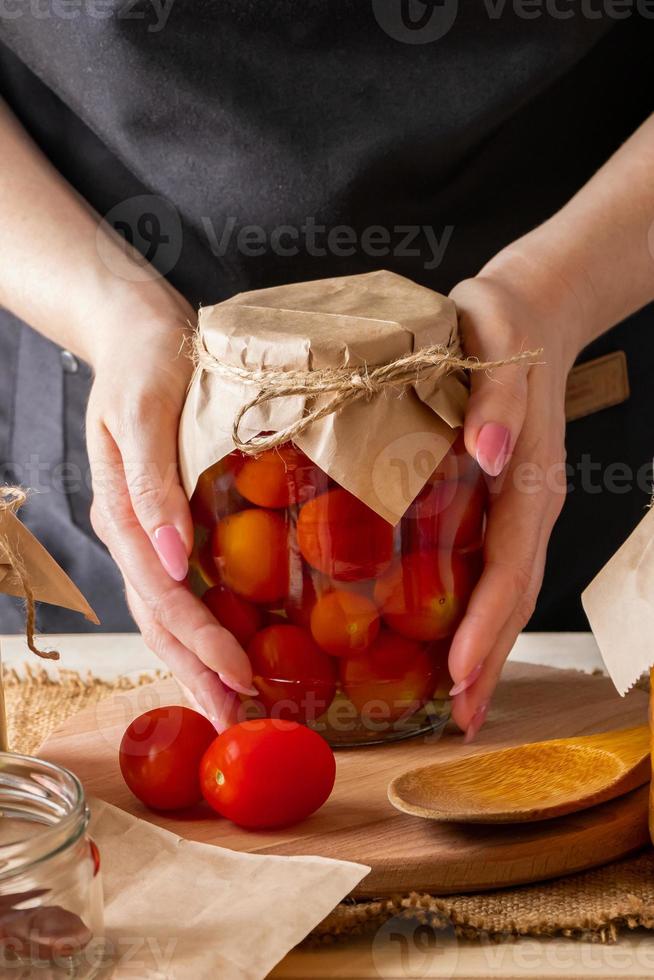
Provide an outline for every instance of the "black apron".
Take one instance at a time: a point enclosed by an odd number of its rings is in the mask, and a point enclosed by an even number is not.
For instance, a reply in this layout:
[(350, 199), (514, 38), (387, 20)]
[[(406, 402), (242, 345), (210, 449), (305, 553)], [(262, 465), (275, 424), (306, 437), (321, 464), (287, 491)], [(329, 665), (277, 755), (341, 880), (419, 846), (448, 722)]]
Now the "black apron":
[[(557, 210), (652, 111), (654, 99), (653, 22), (637, 15), (588, 17), (572, 2), (570, 16), (521, 17), (511, 3), (401, 0), (280, 0), (268, 4), (242, 0), (187, 0), (183, 3), (127, 0), (95, 6), (90, 0), (68, 5), (43, 0), (38, 9), (26, 3), (20, 16), (0, 19), (0, 91), (49, 158), (83, 196), (152, 261), (193, 304), (212, 304), (242, 289), (387, 267), (443, 292), (474, 272), (498, 250)], [(88, 524), (90, 494), (82, 422), (91, 379), (88, 368), (8, 315), (0, 313), (0, 457), (4, 476), (40, 490), (24, 517), (89, 598), (107, 630), (132, 629), (118, 573)], [(573, 489), (554, 533), (543, 593), (532, 625), (542, 629), (585, 629), (578, 593), (642, 515), (648, 493), (634, 482), (627, 493)], [(603, 337), (585, 356), (623, 348), (627, 355), (632, 393), (630, 401), (569, 425), (568, 454), (571, 465), (588, 454), (603, 467), (620, 460), (636, 471), (652, 457), (648, 381), (654, 371), (653, 311), (648, 309)], [(88, 629), (74, 615), (44, 606), (38, 616), (42, 630)], [(0, 597), (1, 629), (19, 629), (20, 612)]]

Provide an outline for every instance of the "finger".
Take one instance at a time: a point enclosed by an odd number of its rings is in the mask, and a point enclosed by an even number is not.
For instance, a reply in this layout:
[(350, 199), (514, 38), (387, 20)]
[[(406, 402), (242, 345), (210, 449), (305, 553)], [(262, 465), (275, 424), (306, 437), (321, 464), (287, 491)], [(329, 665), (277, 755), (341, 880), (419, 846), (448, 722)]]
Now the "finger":
[(511, 609), (504, 624), (499, 628), (489, 651), (473, 673), (472, 682), (452, 698), (452, 719), (465, 732), (467, 742), (473, 739), (485, 721), (491, 698), (499, 679), (504, 664), (511, 651), (520, 632), (530, 617), (542, 580), (549, 537), (556, 516), (553, 511), (551, 521), (543, 521), (530, 579), (525, 588), (525, 598)]
[(464, 428), (464, 437), (467, 450), (474, 456), (484, 472), (492, 477), (498, 476), (504, 469), (511, 457), (524, 421), (527, 403), (527, 370), (520, 365), (510, 365), (487, 372), (474, 372), (471, 384), (471, 394), (466, 413)]
[(190, 699), (209, 719), (219, 733), (234, 724), (239, 718), (240, 702), (234, 692), (225, 687), (215, 672), (206, 667), (196, 656), (186, 649), (167, 631), (154, 621), (149, 610), (129, 583), (126, 587), (126, 593), (131, 612), (147, 645), (170, 669), (176, 678), (190, 694)]
[[(473, 371), (471, 377), (471, 393), (466, 412), (464, 435), (467, 450), (476, 459), (483, 470), (491, 477), (498, 476), (508, 463), (521, 431), (527, 408), (529, 368), (523, 361), (483, 371)], [(522, 342), (508, 325), (500, 320), (493, 322), (475, 312), (467, 313), (464, 305), (459, 309), (460, 325), (466, 353), (477, 357), (482, 361), (499, 360), (514, 356), (520, 349)]]
[(193, 530), (189, 504), (179, 478), (177, 455), (177, 420), (169, 408), (152, 401), (143, 412), (135, 411), (129, 416), (113, 423), (110, 418), (107, 423), (108, 431), (119, 448), (132, 507), (142, 527), (150, 539), (164, 569), (176, 581), (184, 580), (188, 572), (188, 558), (193, 542)]
[(150, 542), (133, 510), (125, 481), (118, 449), (107, 431), (94, 428), (87, 434), (93, 479), (94, 500), (92, 512), (94, 528), (105, 543), (128, 583), (148, 609), (151, 617), (205, 665), (217, 673), (226, 686), (241, 693), (253, 696), (258, 692), (252, 687), (252, 670), (248, 657), (234, 637), (216, 621), (206, 606), (182, 583), (173, 582), (157, 560)]
[(464, 616), (456, 632), (450, 649), (449, 666), (456, 693), (473, 682), (475, 672), (488, 655), (511, 613), (517, 608), (524, 610), (524, 615), (528, 615), (531, 597), (528, 591), (540, 541), (546, 510), (545, 504), (540, 508), (525, 495), (517, 494), (505, 486), (499, 498), (491, 501), (484, 548), (484, 566), (480, 579), (472, 593)]
[(452, 699), (451, 718), (465, 734), (465, 741), (470, 742), (474, 739), (485, 722), (489, 711), (491, 700), (507, 658), (521, 629), (519, 616), (512, 615), (502, 629), (494, 646), (483, 663), (480, 674), (474, 685)]
[[(463, 619), (453, 639), (449, 657), (450, 671), (454, 681), (453, 694), (458, 694), (473, 684), (482, 664), (494, 646), (501, 631), (515, 609), (526, 624), (535, 603), (534, 568), (542, 576), (548, 539), (565, 497), (565, 483), (553, 482), (553, 473), (558, 469), (545, 462), (558, 456), (540, 436), (541, 419), (537, 418), (523, 432), (516, 457), (502, 479), (502, 485), (496, 480), (491, 488), (489, 513), (484, 545), (484, 570), (473, 592)], [(550, 423), (553, 445), (562, 445), (562, 425), (554, 418)], [(523, 466), (525, 462), (531, 479), (526, 481)]]

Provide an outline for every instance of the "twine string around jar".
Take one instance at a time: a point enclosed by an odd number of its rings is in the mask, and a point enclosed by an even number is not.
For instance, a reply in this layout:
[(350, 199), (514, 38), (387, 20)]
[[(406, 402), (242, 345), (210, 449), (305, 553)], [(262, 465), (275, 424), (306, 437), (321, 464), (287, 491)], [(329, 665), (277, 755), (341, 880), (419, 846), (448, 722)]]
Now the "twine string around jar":
[[(484, 362), (476, 358), (463, 356), (458, 344), (452, 346), (436, 345), (425, 347), (381, 365), (336, 368), (330, 367), (317, 370), (286, 370), (274, 368), (250, 368), (229, 363), (210, 353), (200, 332), (194, 334), (192, 355), (196, 367), (230, 381), (258, 389), (256, 394), (241, 407), (234, 420), (232, 434), (235, 447), (247, 455), (254, 455), (281, 445), (297, 437), (309, 427), (324, 418), (363, 398), (369, 398), (393, 387), (404, 389), (426, 375), (435, 381), (456, 370), (483, 371), (533, 360), (542, 353), (542, 349), (521, 352), (508, 358)], [(240, 438), (239, 431), (245, 415), (253, 408), (277, 399), (298, 396), (314, 397), (332, 394), (330, 400), (307, 411), (296, 421), (275, 432), (257, 436), (245, 441)]]
[[(19, 581), (25, 597), (25, 624), (26, 642), (29, 650), (43, 659), (57, 660), (61, 656), (57, 650), (41, 650), (35, 646), (35, 599), (29, 576), (21, 556), (16, 548), (6, 535), (0, 535), (0, 561), (8, 563)], [(6, 486), (0, 489), (0, 509), (10, 509), (15, 513), (25, 501), (28, 496), (22, 488)]]

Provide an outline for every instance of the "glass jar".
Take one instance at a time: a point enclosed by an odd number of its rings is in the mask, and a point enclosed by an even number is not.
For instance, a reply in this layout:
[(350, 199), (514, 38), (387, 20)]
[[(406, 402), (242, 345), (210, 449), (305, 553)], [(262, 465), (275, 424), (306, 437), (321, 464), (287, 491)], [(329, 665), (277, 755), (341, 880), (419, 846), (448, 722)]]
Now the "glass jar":
[(481, 572), (487, 489), (477, 464), (466, 452), (460, 435), (395, 527), (341, 487), (290, 443), (251, 458), (236, 451), (201, 474), (191, 501), (196, 539), (191, 564), (191, 585), (220, 622), (234, 634), (249, 655), (259, 696), (248, 710), (307, 723), (335, 745), (369, 744), (442, 729), (448, 716), (448, 693), (451, 686), (447, 663), (450, 642)]
[(0, 976), (27, 978), (90, 980), (102, 969), (103, 905), (99, 854), (87, 831), (89, 816), (80, 782), (72, 773), (56, 765), (33, 758), (9, 753), (0, 753)]

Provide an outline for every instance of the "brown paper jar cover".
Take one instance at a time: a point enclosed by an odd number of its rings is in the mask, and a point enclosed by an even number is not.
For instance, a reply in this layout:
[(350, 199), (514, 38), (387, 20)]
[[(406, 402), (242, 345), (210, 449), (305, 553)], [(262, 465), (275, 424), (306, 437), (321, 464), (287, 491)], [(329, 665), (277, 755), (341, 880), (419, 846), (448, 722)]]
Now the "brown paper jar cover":
[[(226, 301), (200, 311), (198, 328), (206, 350), (219, 360), (249, 369), (318, 370), (329, 367), (370, 368), (436, 344), (451, 351), (458, 349), (457, 314), (452, 300), (389, 271), (380, 272), (291, 284), (239, 294)], [(307, 428), (293, 442), (329, 476), (390, 523), (396, 524), (447, 452), (462, 422), (468, 388), (463, 371), (416, 373), (415, 381), (406, 388), (391, 387), (344, 407)], [(233, 451), (232, 427), (239, 410), (253, 398), (252, 387), (197, 368), (191, 383), (180, 425), (179, 453), (183, 483), (190, 498), (200, 473)], [(238, 433), (245, 440), (266, 432), (278, 431), (301, 417), (308, 405), (306, 396), (281, 397), (252, 408), (243, 419)], [(323, 395), (313, 400), (312, 407), (329, 396)]]
[[(654, 684), (654, 648), (651, 643), (654, 632), (654, 507), (650, 507), (627, 539), (598, 573), (582, 594), (582, 603), (608, 673), (620, 694), (624, 696), (644, 673), (649, 672), (651, 683)], [(650, 832), (654, 843), (654, 784), (650, 793)], [(654, 695), (650, 693), (649, 724), (654, 738)], [(652, 760), (654, 763), (654, 741), (652, 742)]]
[[(0, 593), (27, 599), (26, 584), (31, 592), (31, 598), (81, 612), (87, 619), (95, 624), (99, 622), (94, 612), (79, 590), (48, 552), (21, 522), (16, 512), (25, 499), (25, 493), (18, 488), (0, 487)], [(0, 751), (7, 750), (4, 700), (0, 667)]]

